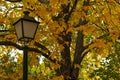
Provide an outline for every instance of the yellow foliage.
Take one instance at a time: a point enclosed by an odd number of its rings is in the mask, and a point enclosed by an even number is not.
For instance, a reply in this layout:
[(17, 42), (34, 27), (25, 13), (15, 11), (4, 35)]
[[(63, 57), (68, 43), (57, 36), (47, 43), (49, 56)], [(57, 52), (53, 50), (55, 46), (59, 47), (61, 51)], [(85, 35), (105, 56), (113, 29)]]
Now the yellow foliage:
[[(76, 33), (80, 30), (81, 31), (82, 31), (85, 37), (83, 43), (85, 43), (86, 37), (89, 38), (90, 34), (93, 38), (87, 41), (90, 41), (84, 45), (91, 43), (90, 46), (84, 51), (90, 51), (93, 49), (95, 50), (96, 54), (103, 54), (103, 56), (104, 56), (109, 53), (109, 49), (111, 48), (112, 44), (112, 42), (107, 42), (106, 39), (108, 38), (102, 39), (96, 39), (103, 35), (107, 33), (109, 34), (108, 37), (110, 37), (114, 43), (119, 38), (120, 32), (120, 8), (119, 4), (116, 4), (115, 0), (110, 0), (106, 2), (106, 0), (77, 0), (78, 2), (75, 8), (74, 2), (76, 0), (48, 0), (50, 4), (45, 4), (40, 2), (40, 0), (23, 0), (19, 3), (17, 3), (22, 5), (17, 5), (16, 3), (12, 3), (4, 1), (5, 0), (0, 0), (0, 8), (2, 4), (5, 8), (5, 10), (0, 9), (1, 12), (2, 10), (2, 14), (0, 14), (0, 26), (5, 24), (5, 29), (13, 29), (12, 23), (20, 17), (22, 16), (23, 11), (28, 10), (26, 11), (30, 11), (30, 16), (34, 16), (37, 20), (41, 22), (39, 26), (38, 27), (37, 33), (34, 41), (31, 41), (30, 46), (34, 46), (34, 42), (36, 41), (47, 46), (48, 50), (50, 50), (51, 54), (45, 53), (48, 51), (43, 50), (40, 48), (38, 49), (42, 51), (53, 60), (59, 61), (63, 61), (61, 53), (65, 48), (64, 44), (70, 45), (68, 44), (70, 43), (66, 41), (66, 33), (67, 35), (69, 31), (73, 33), (72, 38), (71, 36), (72, 40), (69, 48), (70, 50), (70, 57), (71, 55), (73, 59), (72, 62), (74, 59), (75, 48), (77, 34), (73, 34)], [(41, 67), (42, 71), (40, 72), (45, 73), (41, 76), (43, 77), (43, 75), (47, 76), (51, 71), (51, 69), (49, 68), (45, 68), (46, 66), (44, 63), (39, 65), (39, 66), (35, 64), (39, 64), (39, 60), (38, 56), (42, 56), (41, 55), (37, 55), (34, 53), (30, 53), (29, 56), (29, 61), (30, 59), (29, 66), (31, 67), (36, 66)], [(0, 33), (0, 40), (2, 35), (5, 35), (3, 40), (10, 40), (16, 43), (18, 43), (18, 41), (14, 33), (16, 32), (11, 32), (9, 33)], [(66, 11), (67, 7), (61, 7), (62, 4), (67, 5), (70, 1), (69, 11), (67, 14), (67, 12), (63, 12), (62, 13), (63, 9)], [(18, 55), (17, 57), (17, 61), (18, 61), (17, 65), (21, 64), (23, 59), (22, 55)], [(52, 68), (56, 69), (60, 69), (61, 65), (57, 63), (56, 64), (52, 63)], [(22, 73), (21, 68), (16, 67), (15, 71), (22, 77)], [(63, 80), (64, 78), (62, 74), (61, 76), (57, 76), (52, 79), (54, 80)], [(90, 1), (90, 5), (88, 6), (83, 6), (83, 2), (85, 1)], [(2, 55), (2, 60), (8, 61), (10, 57)], [(8, 76), (13, 80), (17, 79), (15, 74), (12, 74)], [(14, 63), (11, 62), (3, 64), (6, 67), (11, 64), (13, 64)], [(74, 68), (80, 68), (80, 64), (76, 64), (75, 63)], [(59, 44), (58, 39), (63, 40), (63, 44)], [(1, 49), (1, 53), (7, 53), (7, 51)], [(30, 74), (29, 77), (30, 80), (34, 80), (34, 79)], [(16, 8), (20, 6), (24, 6), (23, 7), (22, 9)], [(6, 78), (9, 77), (2, 74), (3, 75), (2, 77)], [(97, 63), (96, 61), (97, 66), (100, 67), (99, 62)], [(4, 72), (3, 71), (0, 67), (0, 73)], [(88, 74), (84, 76), (87, 80)], [(64, 20), (69, 16), (68, 21)], [(57, 18), (57, 20), (53, 20), (53, 17)], [(89, 21), (87, 23), (83, 24), (85, 21)], [(61, 37), (58, 35), (60, 34), (64, 35)], [(69, 12), (72, 10), (73, 9), (73, 12)], [(16, 19), (12, 20), (10, 20), (14, 18)], [(42, 78), (40, 76), (36, 76), (38, 77)], [(73, 8), (73, 4), (74, 6), (74, 10)], [(64, 30), (64, 34), (62, 33)], [(93, 61), (95, 61), (94, 58)], [(43, 70), (47, 69), (46, 70), (46, 71)], [(96, 79), (98, 79), (97, 76)], [(78, 25), (77, 27), (75, 26)], [(64, 37), (65, 34), (65, 39)]]
[(52, 67), (55, 69), (59, 69), (61, 65), (57, 63), (55, 65), (53, 62)]
[(120, 34), (120, 32), (117, 30), (111, 30), (110, 32), (110, 36), (113, 42), (115, 42), (118, 38)]
[(110, 51), (111, 45), (111, 43), (109, 42), (104, 41), (106, 40), (103, 40), (99, 39), (101, 40), (98, 39), (96, 40), (95, 41), (95, 42), (90, 45), (87, 50), (89, 51), (90, 50), (95, 49), (97, 54), (99, 54), (105, 57)]
[(56, 76), (52, 79), (55, 80), (64, 80), (64, 79), (63, 75), (59, 75), (61, 76)]
[(1, 67), (0, 69), (0, 73), (1, 75), (3, 71)]
[(80, 68), (80, 65), (78, 64), (74, 64), (74, 68), (77, 69), (75, 68)]
[(102, 2), (104, 0), (96, 0), (96, 2)]

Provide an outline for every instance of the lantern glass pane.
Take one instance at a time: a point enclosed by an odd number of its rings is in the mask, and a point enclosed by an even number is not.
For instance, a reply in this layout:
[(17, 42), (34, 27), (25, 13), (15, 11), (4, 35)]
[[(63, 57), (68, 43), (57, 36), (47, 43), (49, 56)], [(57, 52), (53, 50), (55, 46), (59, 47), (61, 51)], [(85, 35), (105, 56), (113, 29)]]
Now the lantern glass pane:
[(22, 32), (22, 25), (20, 20), (19, 22), (18, 22), (13, 26), (15, 26), (16, 34), (18, 38), (19, 39), (23, 37)]
[(33, 39), (35, 35), (38, 24), (38, 23), (33, 22), (29, 21), (23, 21), (23, 26), (24, 30), (23, 28), (24, 32), (24, 37), (28, 38), (32, 38)]

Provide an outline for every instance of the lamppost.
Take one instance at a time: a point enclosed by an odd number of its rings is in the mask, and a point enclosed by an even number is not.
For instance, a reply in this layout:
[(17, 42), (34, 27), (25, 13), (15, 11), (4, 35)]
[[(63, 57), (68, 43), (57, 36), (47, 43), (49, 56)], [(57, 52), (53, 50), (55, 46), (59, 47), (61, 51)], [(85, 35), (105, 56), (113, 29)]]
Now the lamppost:
[[(13, 24), (15, 29), (16, 34), (19, 41), (27, 42), (34, 39), (38, 26), (39, 22), (37, 22), (34, 18), (29, 16), (29, 12), (25, 11), (24, 14), (25, 14), (23, 18), (19, 19), (18, 21)], [(28, 80), (28, 47), (25, 42), (23, 52), (24, 52), (23, 55), (23, 80)]]

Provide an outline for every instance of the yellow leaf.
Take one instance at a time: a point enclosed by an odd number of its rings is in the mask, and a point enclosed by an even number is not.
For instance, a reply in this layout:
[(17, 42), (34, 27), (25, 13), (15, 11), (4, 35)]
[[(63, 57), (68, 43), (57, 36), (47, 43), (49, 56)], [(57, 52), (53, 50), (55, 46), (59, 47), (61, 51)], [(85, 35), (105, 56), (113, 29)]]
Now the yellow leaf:
[(78, 64), (74, 64), (74, 68), (77, 69), (75, 68), (80, 68), (80, 65)]
[(61, 76), (56, 76), (52, 79), (55, 80), (64, 80), (64, 79), (63, 75), (59, 75)]
[(61, 65), (59, 64), (54, 64), (53, 62), (52, 66), (56, 69), (60, 68)]

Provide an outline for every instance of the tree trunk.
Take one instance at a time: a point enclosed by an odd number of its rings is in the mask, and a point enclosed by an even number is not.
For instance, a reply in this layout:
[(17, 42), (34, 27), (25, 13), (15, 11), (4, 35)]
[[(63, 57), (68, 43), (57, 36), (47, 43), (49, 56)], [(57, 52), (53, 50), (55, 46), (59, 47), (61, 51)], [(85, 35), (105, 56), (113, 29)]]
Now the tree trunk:
[[(71, 38), (71, 33), (67, 32), (69, 33), (63, 32), (59, 35), (63, 40), (60, 40), (58, 39), (59, 44), (61, 44), (65, 47), (64, 48), (61, 52), (62, 60), (60, 63), (61, 66), (59, 70), (57, 70), (57, 74), (59, 75), (63, 75), (65, 80), (70, 80), (71, 68), (71, 61), (70, 52)], [(67, 41), (68, 44), (66, 44)]]
[(69, 47), (66, 46), (64, 50), (62, 52), (62, 58), (63, 58), (60, 69), (61, 75), (63, 75), (65, 79), (66, 80), (70, 80), (71, 68), (71, 64), (70, 51)]
[[(74, 60), (75, 61), (71, 62), (70, 51), (70, 47), (71, 41), (72, 40), (66, 39), (69, 40), (69, 45), (64, 45), (64, 48), (62, 52), (61, 53), (62, 58), (60, 70), (57, 70), (57, 72), (59, 75), (63, 75), (64, 76), (64, 80), (77, 80), (78, 79), (79, 71), (79, 67), (76, 68), (74, 67), (77, 63), (79, 66), (82, 60), (81, 56), (84, 50), (83, 42), (84, 36), (81, 31), (78, 31), (78, 32), (77, 36), (78, 34), (77, 38), (76, 47), (75, 51)], [(71, 37), (70, 33), (69, 35), (66, 35), (66, 38), (70, 38)]]
[(72, 80), (77, 80), (79, 75), (79, 69), (81, 68), (77, 67), (75, 69), (75, 65), (80, 65), (82, 61), (82, 60), (81, 56), (84, 50), (83, 42), (84, 36), (82, 33), (82, 31), (78, 31), (78, 35), (77, 33), (78, 37), (77, 35), (76, 47), (75, 51), (74, 60), (73, 62), (71, 76)]

